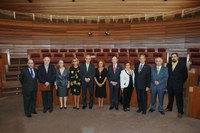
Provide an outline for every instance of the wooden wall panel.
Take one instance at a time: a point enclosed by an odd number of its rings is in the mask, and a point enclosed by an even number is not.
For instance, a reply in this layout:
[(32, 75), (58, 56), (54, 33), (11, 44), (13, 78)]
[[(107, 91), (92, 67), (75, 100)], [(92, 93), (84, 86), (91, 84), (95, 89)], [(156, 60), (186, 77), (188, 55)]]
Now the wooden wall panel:
[[(0, 20), (0, 48), (20, 49), (41, 48), (85, 48), (90, 47), (94, 48), (101, 47), (153, 47), (157, 48), (161, 47), (168, 48), (180, 48), (199, 47), (200, 37), (200, 18), (196, 18), (194, 19), (183, 19), (174, 21), (158, 22), (138, 23), (130, 24), (132, 23), (123, 24), (119, 23), (101, 24), (67, 24), (45, 23), (30, 22), (9, 20)], [(93, 36), (88, 36), (87, 34), (89, 31), (93, 32)], [(107, 31), (111, 34), (109, 36), (105, 36), (105, 31)]]
[(124, 1), (120, 0), (75, 0), (75, 3), (70, 0), (49, 0), (51, 1), (43, 0), (35, 0), (31, 3), (30, 3), (26, 0), (1, 0), (0, 7), (0, 9), (3, 9), (17, 11), (35, 13), (39, 13), (57, 15), (67, 15), (86, 16), (97, 15), (101, 16), (112, 15), (142, 14), (149, 13), (157, 13), (162, 14), (160, 13), (166, 12), (188, 8), (190, 8), (200, 6), (199, 0), (170, 0), (166, 1), (162, 0), (128, 0)]

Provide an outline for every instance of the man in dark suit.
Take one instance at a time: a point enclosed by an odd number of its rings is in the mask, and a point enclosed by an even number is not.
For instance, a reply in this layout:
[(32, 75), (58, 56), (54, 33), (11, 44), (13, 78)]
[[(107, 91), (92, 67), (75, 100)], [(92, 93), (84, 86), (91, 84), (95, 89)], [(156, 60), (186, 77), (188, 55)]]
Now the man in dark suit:
[(108, 68), (108, 77), (110, 92), (110, 108), (108, 109), (112, 110), (115, 107), (116, 110), (120, 109), (118, 108), (119, 102), (120, 84), (120, 74), (123, 69), (123, 67), (119, 64), (117, 64), (118, 60), (116, 56), (115, 56), (113, 57), (112, 58), (112, 63)]
[(43, 108), (43, 113), (46, 113), (49, 109), (49, 112), (52, 112), (53, 110), (53, 91), (54, 85), (56, 74), (55, 68), (54, 66), (50, 64), (50, 58), (48, 57), (43, 58), (44, 64), (39, 66), (38, 69), (38, 76), (39, 82), (43, 84), (47, 87), (48, 86), (50, 86), (50, 91), (42, 91), (42, 96), (43, 104), (44, 110)]
[(151, 72), (151, 91), (152, 95), (151, 100), (151, 106), (149, 112), (154, 112), (156, 108), (156, 99), (158, 94), (158, 99), (159, 103), (158, 106), (158, 110), (162, 116), (163, 115), (165, 114), (163, 108), (163, 104), (164, 96), (166, 88), (167, 81), (168, 77), (168, 71), (167, 67), (163, 66), (162, 67), (163, 59), (161, 57), (157, 57), (155, 60), (156, 66), (152, 67)]
[(21, 78), (19, 78), (22, 85), (22, 90), (24, 105), (24, 111), (26, 116), (28, 117), (32, 117), (31, 114), (37, 114), (36, 109), (36, 103), (37, 87), (37, 69), (34, 68), (34, 63), (32, 59), (29, 59), (27, 65), (28, 67), (25, 68), (21, 70), (20, 76), (19, 77)]
[(80, 72), (82, 91), (83, 104), (82, 109), (86, 109), (87, 105), (87, 88), (89, 89), (90, 99), (89, 105), (89, 109), (92, 109), (93, 105), (93, 101), (94, 87), (94, 80), (95, 72), (95, 68), (93, 64), (91, 64), (91, 57), (90, 55), (86, 55), (85, 59), (86, 63), (80, 65)]
[(146, 64), (145, 65), (146, 58), (144, 54), (141, 54), (139, 57), (139, 63), (136, 63), (135, 70), (135, 84), (137, 96), (138, 106), (139, 109), (137, 111), (138, 113), (142, 112), (142, 114), (146, 114), (147, 106), (147, 92), (148, 92), (150, 88), (151, 78), (151, 67)]
[(167, 64), (168, 69), (168, 73), (169, 77), (167, 83), (168, 96), (168, 100), (169, 100), (167, 108), (165, 109), (166, 113), (168, 111), (172, 111), (174, 99), (174, 95), (176, 98), (176, 102), (178, 110), (178, 118), (182, 118), (183, 113), (183, 87), (184, 83), (187, 79), (188, 75), (188, 73), (186, 65), (179, 61), (179, 58), (178, 53), (172, 53), (171, 56), (171, 60), (173, 61)]

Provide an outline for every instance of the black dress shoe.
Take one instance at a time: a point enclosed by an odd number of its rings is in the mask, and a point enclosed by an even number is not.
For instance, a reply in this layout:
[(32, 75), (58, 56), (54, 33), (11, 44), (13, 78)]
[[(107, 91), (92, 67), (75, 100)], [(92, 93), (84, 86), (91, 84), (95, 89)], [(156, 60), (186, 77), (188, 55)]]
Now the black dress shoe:
[(64, 108), (62, 107), (58, 107), (62, 110)]
[(183, 114), (179, 113), (178, 113), (177, 117), (180, 118), (184, 117), (183, 116)]
[(29, 118), (33, 116), (29, 114), (30, 115), (27, 115), (25, 116)]
[(47, 109), (43, 109), (43, 113), (46, 113), (47, 111)]
[(117, 107), (114, 108), (117, 110), (119, 110), (119, 108)]
[(37, 113), (36, 111), (34, 111), (30, 113), (34, 114), (38, 114)]
[(86, 109), (86, 106), (83, 106), (82, 109)]
[(171, 112), (173, 110), (171, 109), (166, 108), (164, 111), (165, 112)]
[(145, 116), (146, 112), (147, 111), (142, 111), (142, 115), (143, 113)]
[(64, 107), (64, 109), (67, 109), (67, 107)]
[(142, 111), (143, 110), (139, 109), (135, 112), (139, 113), (142, 112)]
[(93, 107), (94, 106), (89, 106), (89, 109), (92, 109)]
[(79, 110), (79, 108), (75, 108), (78, 110)]
[(128, 110), (126, 109), (122, 109), (126, 112)]
[(164, 111), (159, 111), (161, 115), (165, 115)]
[(154, 112), (156, 110), (150, 109), (149, 112)]
[(130, 108), (125, 109), (128, 111), (130, 111)]
[(74, 105), (73, 109), (77, 109)]
[(53, 112), (53, 108), (50, 108), (49, 111), (50, 113)]
[(111, 110), (115, 107), (110, 106), (109, 109), (110, 110)]

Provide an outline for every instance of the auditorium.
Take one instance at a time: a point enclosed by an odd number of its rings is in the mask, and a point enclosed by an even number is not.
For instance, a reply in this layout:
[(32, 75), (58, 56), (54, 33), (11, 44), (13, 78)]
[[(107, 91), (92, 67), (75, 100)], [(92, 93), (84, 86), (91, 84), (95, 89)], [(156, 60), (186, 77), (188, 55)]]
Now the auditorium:
[(0, 0), (0, 133), (122, 133), (200, 133), (200, 11), (200, 0)]

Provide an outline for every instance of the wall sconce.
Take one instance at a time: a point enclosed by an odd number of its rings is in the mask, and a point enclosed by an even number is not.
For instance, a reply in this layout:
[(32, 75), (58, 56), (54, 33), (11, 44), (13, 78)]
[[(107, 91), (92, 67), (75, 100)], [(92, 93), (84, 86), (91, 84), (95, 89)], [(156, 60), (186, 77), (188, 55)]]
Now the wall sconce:
[(110, 33), (106, 31), (104, 34), (106, 35), (104, 36), (109, 36), (110, 34)]
[(93, 33), (89, 31), (88, 34), (88, 36), (92, 36), (93, 34)]

